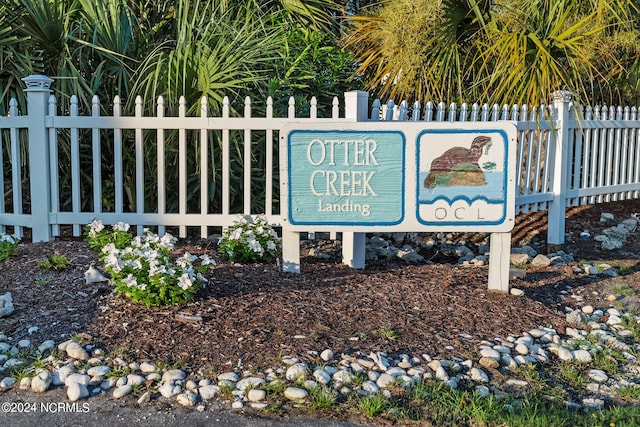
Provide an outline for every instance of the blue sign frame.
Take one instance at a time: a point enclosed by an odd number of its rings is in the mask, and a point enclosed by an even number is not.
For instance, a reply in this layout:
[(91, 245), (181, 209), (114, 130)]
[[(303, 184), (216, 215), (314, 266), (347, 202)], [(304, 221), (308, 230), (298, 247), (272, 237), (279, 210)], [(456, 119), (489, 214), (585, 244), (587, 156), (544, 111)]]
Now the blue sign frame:
[(288, 175), (287, 199), (288, 203), (288, 219), (291, 225), (338, 226), (391, 226), (401, 224), (405, 217), (406, 138), (403, 132), (382, 130), (292, 130), (287, 137)]

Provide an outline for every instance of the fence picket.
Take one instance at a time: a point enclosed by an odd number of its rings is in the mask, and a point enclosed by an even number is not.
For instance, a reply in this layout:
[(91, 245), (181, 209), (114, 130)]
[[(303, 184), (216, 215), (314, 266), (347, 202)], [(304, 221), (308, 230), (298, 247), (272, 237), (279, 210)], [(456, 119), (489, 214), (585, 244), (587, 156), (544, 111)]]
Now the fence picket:
[[(165, 158), (165, 130), (161, 126), (156, 130), (157, 146), (157, 198), (157, 211), (159, 215), (164, 215), (166, 211), (166, 199)], [(164, 97), (159, 96), (156, 105), (156, 116), (160, 121), (165, 116), (165, 110)], [(165, 225), (158, 225), (158, 234), (163, 235), (165, 234)]]
[[(102, 210), (102, 187), (101, 164), (101, 142), (100, 129), (92, 129), (92, 147), (93, 181), (95, 184), (93, 188), (93, 210), (96, 217)], [(100, 116), (100, 102), (98, 97), (95, 94), (92, 99), (92, 117), (95, 118)]]

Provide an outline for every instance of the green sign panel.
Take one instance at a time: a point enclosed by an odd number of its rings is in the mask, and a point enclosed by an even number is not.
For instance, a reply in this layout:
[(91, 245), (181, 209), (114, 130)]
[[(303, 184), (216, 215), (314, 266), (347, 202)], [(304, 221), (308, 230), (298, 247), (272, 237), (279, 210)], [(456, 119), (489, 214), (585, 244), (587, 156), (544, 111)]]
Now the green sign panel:
[(348, 225), (359, 226), (400, 224), (404, 220), (405, 186), (405, 158), (406, 144), (404, 134), (399, 131), (323, 130), (294, 130), (289, 133), (287, 142), (288, 158), (288, 217), (291, 225)]

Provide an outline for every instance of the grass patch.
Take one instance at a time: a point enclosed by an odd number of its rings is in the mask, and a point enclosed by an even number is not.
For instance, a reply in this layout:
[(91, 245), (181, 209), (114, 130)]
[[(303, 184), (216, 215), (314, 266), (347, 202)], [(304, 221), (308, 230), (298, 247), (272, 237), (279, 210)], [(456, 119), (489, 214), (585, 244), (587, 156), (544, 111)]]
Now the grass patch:
[(38, 262), (38, 265), (46, 269), (51, 270), (51, 269), (56, 270), (63, 270), (67, 268), (69, 264), (69, 260), (63, 255), (55, 254), (46, 258), (45, 260)]
[(309, 390), (309, 408), (312, 412), (316, 413), (323, 412), (330, 410), (335, 410), (337, 403), (337, 393), (332, 389), (328, 387), (324, 386), (319, 386)]
[(373, 336), (390, 340), (394, 340), (398, 338), (399, 334), (391, 328), (387, 327), (381, 327), (371, 333)]

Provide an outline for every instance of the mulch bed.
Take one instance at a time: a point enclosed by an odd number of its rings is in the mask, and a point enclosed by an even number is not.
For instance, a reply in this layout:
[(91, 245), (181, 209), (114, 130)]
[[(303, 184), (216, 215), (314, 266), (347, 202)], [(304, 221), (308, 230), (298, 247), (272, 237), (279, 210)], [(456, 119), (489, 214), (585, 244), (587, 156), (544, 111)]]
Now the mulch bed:
[[(543, 326), (561, 329), (565, 326), (565, 306), (593, 305), (597, 307), (608, 306), (606, 296), (611, 288), (620, 284), (620, 280), (574, 272), (573, 266), (529, 268), (525, 279), (512, 281), (511, 286), (525, 290), (523, 297), (487, 292), (488, 267), (464, 267), (438, 263), (409, 265), (401, 260), (370, 262), (364, 270), (353, 270), (340, 264), (338, 257), (324, 260), (303, 256), (301, 274), (283, 273), (277, 264), (234, 265), (222, 260), (211, 241), (184, 240), (177, 249), (195, 254), (208, 253), (219, 261), (206, 275), (210, 281), (192, 302), (169, 307), (147, 308), (116, 295), (109, 283), (85, 284), (83, 273), (91, 263), (97, 264), (97, 254), (78, 238), (63, 238), (53, 242), (21, 245), (13, 258), (0, 264), (0, 294), (11, 291), (16, 311), (10, 316), (0, 320), (0, 330), (16, 339), (28, 336), (28, 327), (36, 326), (40, 330), (29, 337), (33, 340), (53, 339), (59, 343), (76, 332), (90, 342), (109, 351), (127, 355), (130, 360), (178, 363), (185, 367), (221, 370), (241, 365), (245, 370), (280, 366), (282, 356), (295, 356), (303, 360), (314, 360), (310, 352), (329, 348), (338, 353), (381, 351), (391, 354), (404, 353), (417, 356), (425, 353), (438, 358), (469, 357), (475, 353), (481, 340), (520, 334), (528, 329)], [(593, 240), (581, 240), (576, 236), (587, 228), (594, 236), (605, 226), (599, 223), (600, 212), (612, 212), (621, 220), (640, 209), (640, 200), (572, 209), (567, 214), (568, 251), (573, 252), (577, 260), (603, 259), (625, 268), (626, 280), (640, 292), (639, 238), (632, 239), (620, 251), (602, 252)], [(513, 234), (514, 245), (545, 234), (545, 213), (520, 216)], [(37, 263), (55, 253), (66, 256), (72, 264), (63, 271), (48, 270)], [(584, 299), (579, 302), (566, 293), (567, 288)]]

